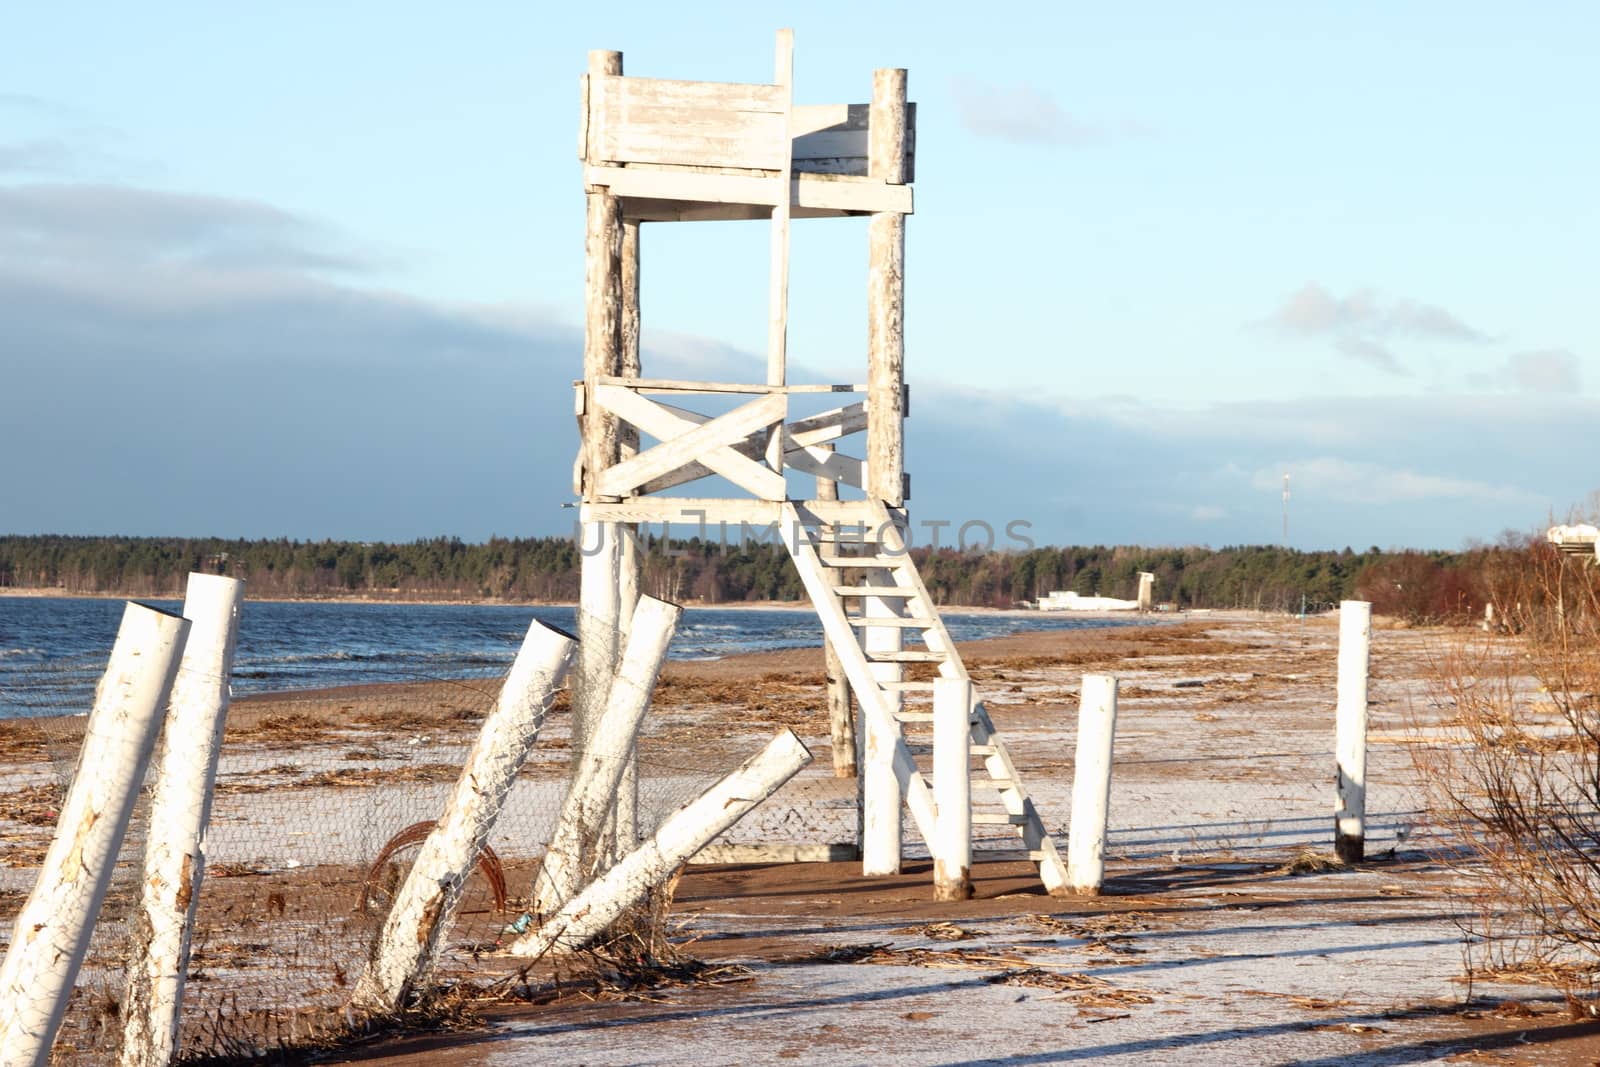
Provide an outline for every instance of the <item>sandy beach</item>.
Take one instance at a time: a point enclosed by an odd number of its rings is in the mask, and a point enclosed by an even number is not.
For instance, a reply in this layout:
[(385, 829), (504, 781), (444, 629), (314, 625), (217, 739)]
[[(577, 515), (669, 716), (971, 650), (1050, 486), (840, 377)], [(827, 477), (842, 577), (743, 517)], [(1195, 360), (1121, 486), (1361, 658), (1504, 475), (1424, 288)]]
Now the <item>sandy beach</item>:
[[(864, 880), (856, 862), (691, 867), (676, 889), (671, 926), (686, 955), (729, 969), (739, 980), (671, 985), (625, 1000), (581, 992), (484, 1002), (468, 1031), (374, 1042), (324, 1062), (423, 1064), (767, 1062), (1038, 1063), (1104, 1058), (1118, 1062), (1390, 1064), (1477, 1057), (1504, 1063), (1591, 1063), (1600, 1050), (1592, 1025), (1571, 1023), (1549, 990), (1465, 981), (1456, 875), (1444, 866), (1411, 758), (1415, 729), (1439, 718), (1427, 681), (1438, 652), (1463, 635), (1440, 629), (1380, 627), (1374, 631), (1367, 865), (1296, 874), (1298, 856), (1331, 851), (1335, 620), (1213, 612), (1139, 627), (1022, 634), (964, 645), (961, 651), (1053, 834), (1068, 832), (1077, 690), (1083, 673), (1114, 672), (1121, 684), (1105, 895), (1097, 898), (1049, 898), (1027, 864), (981, 861), (998, 827), (982, 827), (974, 901), (933, 903), (926, 848), (908, 825), (902, 876)], [(439, 682), (356, 687), (237, 701), (223, 758), (190, 999), (192, 1049), (225, 1032), (283, 1041), (340, 1003), (377, 921), (357, 908), (372, 859), (398, 829), (435, 815), (493, 692), (485, 683)], [(815, 762), (726, 836), (733, 843), (853, 844), (855, 782), (832, 776), (819, 648), (668, 664), (641, 742), (641, 813), (648, 826), (756, 749), (778, 727), (792, 727), (813, 751)], [(492, 946), (528, 883), (561, 801), (568, 750), (568, 714), (559, 702), (491, 840), (513, 899), (503, 913), (475, 881), (437, 977), (481, 983), (519, 971)], [(49, 834), (52, 772), (72, 747), (72, 726), (59, 721), (0, 724), (6, 795), (0, 915), (15, 909)], [(92, 995), (68, 1019), (84, 1063), (98, 1062)], [(120, 942), (115, 900), (96, 942), (103, 968)]]

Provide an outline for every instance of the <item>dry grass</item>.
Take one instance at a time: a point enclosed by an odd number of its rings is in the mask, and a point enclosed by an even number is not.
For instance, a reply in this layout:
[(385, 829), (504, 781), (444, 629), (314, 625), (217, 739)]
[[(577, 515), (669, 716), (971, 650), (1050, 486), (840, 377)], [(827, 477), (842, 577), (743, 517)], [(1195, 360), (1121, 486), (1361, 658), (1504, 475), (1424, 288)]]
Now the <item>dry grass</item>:
[(1064, 973), (1031, 967), (988, 976), (983, 980), (992, 984), (1051, 990), (1053, 995), (1047, 999), (1069, 1001), (1081, 1009), (1095, 1009), (1104, 1010), (1149, 1004), (1155, 1001), (1155, 995), (1144, 989), (1116, 986), (1106, 980), (1081, 973)]
[(1293, 876), (1325, 873), (1347, 869), (1345, 864), (1336, 857), (1313, 849), (1304, 849), (1299, 852), (1290, 863), (1273, 870), (1272, 874)]
[(1529, 556), (1525, 571), (1508, 578), (1514, 601), (1497, 606), (1497, 616), (1512, 624), (1513, 635), (1465, 635), (1438, 656), (1430, 675), (1432, 705), (1452, 710), (1453, 738), (1412, 745), (1409, 749), (1428, 788), (1435, 819), (1462, 851), (1446, 858), (1469, 883), (1470, 977), (1530, 975), (1563, 991), (1577, 1014), (1594, 1015), (1600, 976), (1600, 705), (1600, 569), (1591, 563), (1537, 551)]

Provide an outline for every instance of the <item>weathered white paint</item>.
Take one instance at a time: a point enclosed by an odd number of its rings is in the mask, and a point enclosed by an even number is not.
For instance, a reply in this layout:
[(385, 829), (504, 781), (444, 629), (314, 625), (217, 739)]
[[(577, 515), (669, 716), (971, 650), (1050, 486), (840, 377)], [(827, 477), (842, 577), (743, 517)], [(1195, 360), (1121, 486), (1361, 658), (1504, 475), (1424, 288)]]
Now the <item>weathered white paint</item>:
[[(623, 312), (622, 269), (623, 220), (618, 200), (603, 188), (595, 187), (586, 193), (585, 306), (584, 378), (592, 390), (596, 378), (620, 374)], [(581, 420), (582, 448), (586, 470), (584, 499), (599, 499), (598, 480), (602, 473), (618, 460), (618, 430), (616, 418), (597, 405), (587, 403)], [(589, 54), (589, 85), (605, 76), (621, 74), (622, 64), (621, 52), (596, 51)], [(589, 129), (591, 147), (596, 130)]]
[(623, 495), (644, 487), (690, 464), (701, 464), (760, 497), (777, 501), (785, 496), (782, 476), (736, 450), (753, 433), (766, 430), (783, 420), (788, 401), (782, 393), (765, 394), (715, 418), (702, 419), (673, 411), (629, 389), (608, 385), (596, 386), (596, 404), (660, 439), (661, 443), (611, 467), (600, 479), (600, 487), (606, 495)]
[[(852, 405), (820, 416), (799, 420), (783, 427), (784, 463), (806, 473), (861, 488), (864, 484), (864, 465), (860, 459), (828, 450), (829, 442), (866, 428), (864, 405)], [(638, 486), (636, 492), (642, 495), (656, 493), (717, 473), (711, 466), (697, 460)], [(637, 406), (633, 411), (659, 420), (664, 433), (671, 434), (710, 421), (711, 417), (672, 405), (656, 402), (652, 406), (677, 421), (670, 421)], [(769, 431), (761, 430), (729, 448), (749, 460), (763, 457)], [(610, 404), (616, 398), (608, 390), (617, 387), (602, 385), (597, 392), (602, 403)]]
[(624, 768), (632, 755), (638, 730), (646, 712), (682, 608), (648, 596), (641, 596), (630, 625), (627, 644), (609, 689), (609, 701), (584, 750), (573, 754), (572, 777), (560, 818), (534, 885), (534, 914), (550, 916), (570, 899), (592, 873), (594, 845), (612, 808)]
[(740, 168), (748, 170), (775, 170), (783, 168), (789, 157), (789, 139), (786, 119), (788, 100), (786, 86), (589, 76), (589, 157), (592, 162)]
[(533, 620), (493, 709), (486, 719), (441, 816), (422, 845), (384, 921), (373, 958), (357, 980), (350, 1002), (360, 1011), (388, 1015), (406, 1006), (431, 968), (460, 900), (461, 892), (497, 820), (507, 796), (536, 741), (549, 708), (571, 662), (575, 643), (569, 635)]
[[(780, 386), (786, 384), (786, 368), (789, 278), (791, 197), (780, 196), (774, 204), (771, 223), (769, 286), (769, 311), (767, 384)], [(792, 149), (790, 123), (793, 101), (793, 31), (789, 29), (777, 30), (774, 85), (780, 92), (781, 113), (779, 117), (780, 153), (775, 169), (782, 188), (790, 188), (792, 169)], [(767, 452), (768, 464), (781, 472), (783, 453), (781, 433), (773, 434)]]
[[(903, 679), (904, 666), (884, 659), (902, 651), (904, 629), (895, 625), (873, 626), (871, 621), (880, 618), (896, 621), (903, 616), (904, 598), (865, 597), (863, 610), (867, 623), (861, 638), (872, 676), (887, 716), (868, 718), (864, 725), (864, 749), (861, 774), (863, 875), (879, 876), (899, 873), (902, 861), (903, 815), (904, 798), (895, 764), (897, 751), (904, 743), (895, 717), (904, 708), (904, 694), (891, 686)], [(857, 692), (857, 700), (864, 703), (868, 696)]]
[[(608, 832), (609, 859), (613, 861), (632, 848), (637, 840), (638, 786), (637, 752), (631, 750), (624, 762), (613, 809), (612, 824)], [(641, 595), (642, 551), (637, 526), (626, 524), (618, 527), (621, 537), (619, 564), (619, 639), (624, 645)]]
[[(825, 688), (830, 727), (830, 744), (835, 777), (852, 778), (857, 777), (857, 745), (849, 685), (838, 652), (832, 640), (825, 635)], [(823, 527), (818, 534), (828, 539), (818, 545), (818, 555), (822, 562), (831, 565), (841, 559), (841, 548), (835, 539), (837, 532), (835, 527)], [(838, 482), (828, 477), (818, 477), (816, 483), (816, 499), (833, 502), (838, 500)], [(828, 453), (834, 452), (831, 443), (817, 446)]]
[(1335, 853), (1342, 862), (1353, 863), (1363, 860), (1366, 781), (1366, 753), (1368, 714), (1369, 649), (1371, 629), (1371, 604), (1359, 601), (1343, 601), (1340, 607), (1339, 643), (1337, 667)]
[(6, 955), (0, 966), (0, 1062), (9, 1067), (44, 1067), (74, 987), (154, 747), (190, 626), (187, 619), (131, 602), (126, 607), (105, 674), (99, 683), (76, 768), (36, 885), (17, 915)]
[(695, 864), (801, 863), (846, 862), (860, 859), (859, 846), (848, 842), (815, 844), (753, 843), (739, 844), (710, 844), (696, 853), (692, 859)]
[(839, 590), (851, 587), (833, 587), (829, 568), (823, 565), (809, 536), (787, 537), (788, 531), (803, 529), (800, 506), (793, 502), (782, 503), (779, 517), (796, 569), (821, 620), (826, 636), (834, 642), (861, 712), (863, 732), (877, 728), (881, 737), (893, 738), (892, 763), (902, 793), (918, 831), (931, 850), (936, 824), (932, 792), (900, 735), (884, 689), (873, 675), (872, 666), (856, 639), (851, 620), (845, 613)]
[[(871, 104), (829, 104), (825, 105), (796, 105), (791, 120), (794, 171), (846, 175), (865, 178), (868, 174)], [(914, 170), (916, 103), (908, 103), (906, 112), (904, 180), (909, 183)]]
[(704, 380), (645, 378), (632, 379), (619, 376), (597, 378), (597, 384), (622, 386), (643, 393), (727, 393), (757, 395), (773, 393), (794, 394), (837, 393), (863, 393), (868, 389), (862, 384), (792, 383), (778, 386), (761, 383), (739, 382), (720, 382)]
[(177, 1047), (183, 991), (190, 955), (191, 934), (205, 867), (204, 837), (208, 825), (216, 771), (229, 702), (231, 674), (245, 582), (221, 576), (192, 573), (188, 576), (183, 614), (191, 623), (165, 719), (165, 742), (150, 805), (139, 910), (130, 941), (120, 1062), (125, 1067), (167, 1067)]
[(858, 528), (871, 522), (872, 510), (868, 501), (860, 500), (831, 503), (813, 501), (793, 502), (730, 498), (678, 497), (648, 497), (613, 503), (580, 504), (579, 515), (584, 524), (593, 521), (655, 523), (668, 522), (698, 530), (703, 521), (707, 531), (714, 536), (719, 522), (735, 526), (741, 522), (755, 526), (783, 522), (787, 503), (796, 503), (812, 524), (837, 522)]
[(1104, 875), (1104, 853), (1108, 819), (1117, 703), (1118, 682), (1114, 676), (1093, 674), (1082, 677), (1067, 866), (1068, 882), (1073, 892), (1082, 895), (1095, 895), (1100, 892)]
[[(638, 379), (642, 371), (641, 342), (641, 223), (624, 219), (620, 258), (621, 310), (619, 333), (619, 371), (622, 378)], [(608, 859), (613, 861), (632, 848), (637, 840), (638, 780), (637, 755), (631, 753), (623, 770), (607, 842), (609, 849)], [(622, 525), (618, 573), (618, 606), (619, 642), (624, 640), (639, 598), (643, 564), (638, 526)], [(639, 453), (640, 435), (636, 427), (623, 423), (619, 427), (619, 462)]]
[(1149, 572), (1139, 572), (1139, 580), (1137, 596), (1137, 609), (1142, 612), (1151, 612), (1154, 607), (1154, 574)]
[(574, 950), (582, 947), (612, 924), (632, 904), (774, 792), (811, 761), (811, 754), (792, 731), (784, 729), (760, 752), (686, 806), (669, 816), (649, 839), (581, 891), (537, 929), (518, 939), (508, 949), (513, 956), (538, 957), (554, 949)]
[(965, 900), (971, 897), (973, 892), (970, 874), (971, 858), (971, 740), (974, 693), (971, 681), (961, 678), (940, 678), (934, 682), (933, 777), (937, 818), (937, 836), (934, 858), (935, 899), (941, 901)]
[[(585, 168), (584, 179), (589, 186), (607, 189), (613, 197), (629, 200), (630, 217), (659, 221), (677, 219), (752, 219), (769, 217), (771, 206), (782, 200), (782, 180), (768, 176), (591, 165)], [(892, 185), (876, 179), (864, 180), (795, 172), (790, 183), (790, 204), (794, 217), (857, 214), (883, 214), (908, 215), (914, 211), (913, 189), (908, 185)], [(689, 202), (691, 206), (670, 206), (656, 213), (649, 213), (649, 200)]]
[(620, 605), (621, 525), (617, 522), (597, 522), (586, 519), (580, 525), (580, 586), (577, 624), (579, 643), (576, 655), (572, 702), (572, 744), (574, 753), (581, 752), (604, 708), (620, 642)]
[[(891, 212), (874, 212), (868, 224), (868, 393), (867, 498), (897, 507), (904, 501), (904, 313), (904, 261), (905, 215)], [(869, 134), (869, 176), (892, 187), (904, 188), (905, 147), (906, 71), (902, 69), (875, 70)]]
[[(625, 367), (623, 347), (627, 313), (623, 265), (625, 227), (620, 203), (604, 186), (590, 185), (586, 190), (584, 401), (579, 418), (582, 498), (586, 503), (607, 499), (600, 486), (601, 478), (620, 461), (623, 443), (619, 420), (592, 397), (597, 381), (638, 369)], [(581, 545), (579, 606), (577, 628), (579, 640), (572, 698), (572, 748), (580, 754), (604, 708), (620, 642), (622, 532), (617, 523), (584, 518), (580, 527)], [(600, 84), (622, 75), (623, 55), (615, 51), (592, 51), (588, 58), (588, 74), (584, 81), (585, 118), (581, 141), (586, 158), (603, 151), (607, 131), (599, 120), (605, 94)]]

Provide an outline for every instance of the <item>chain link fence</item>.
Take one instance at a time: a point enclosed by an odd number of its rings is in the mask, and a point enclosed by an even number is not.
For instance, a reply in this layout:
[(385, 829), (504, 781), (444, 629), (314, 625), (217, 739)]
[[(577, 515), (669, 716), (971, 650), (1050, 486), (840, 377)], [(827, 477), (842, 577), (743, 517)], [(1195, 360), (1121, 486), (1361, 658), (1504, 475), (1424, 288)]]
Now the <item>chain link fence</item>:
[[(232, 701), (217, 769), (182, 1017), (181, 1056), (240, 1054), (320, 1042), (360, 1022), (348, 1007), (375, 952), (381, 929), (448, 804), (507, 679), (503, 670), (447, 679), (394, 672), (375, 684), (242, 695)], [(1293, 669), (1196, 674), (1190, 661), (1149, 656), (1113, 665), (1122, 678), (1107, 857), (1143, 870), (1228, 862), (1279, 863), (1306, 849), (1329, 851), (1333, 827), (1333, 648), (1325, 636), (1300, 641)], [(802, 649), (749, 656), (736, 672), (714, 664), (680, 663), (661, 677), (638, 738), (632, 777), (620, 764), (597, 776), (637, 799), (633, 830), (607, 825), (584, 849), (611, 858), (631, 850), (617, 842), (650, 838), (755, 752), (775, 730), (793, 729), (817, 758), (717, 839), (716, 847), (804, 845), (810, 857), (850, 855), (859, 839), (857, 780), (832, 776), (820, 650)], [(559, 962), (513, 955), (513, 948), (550, 917), (535, 893), (547, 846), (555, 836), (576, 767), (620, 762), (615, 751), (575, 752), (569, 686), (528, 722), (538, 731), (463, 882), (425, 980), (435, 990), (537, 985)], [(6, 675), (0, 701), (0, 936), (7, 936), (44, 859), (84, 737), (84, 708), (103, 662), (61, 660)], [(972, 672), (1048, 828), (1063, 848), (1069, 831), (1078, 672), (1101, 667), (1030, 654), (980, 663)], [(59, 1064), (111, 1063), (123, 1031), (124, 970), (136, 924), (149, 808), (147, 785), (116, 863), (112, 885), (54, 1053)], [(1427, 824), (1404, 746), (1373, 744), (1369, 757), (1367, 855), (1419, 841)], [(639, 865), (620, 892), (659, 914), (666, 894), (643, 894), (663, 879), (659, 866)], [(1010, 826), (975, 824), (974, 860), (1019, 847)], [(1379, 670), (1374, 685), (1376, 730), (1406, 695)], [(929, 855), (907, 816), (904, 855), (915, 862)], [(906, 724), (907, 741), (923, 756), (931, 736), (925, 723)]]
[[(218, 763), (183, 1009), (181, 1057), (238, 1054), (317, 1043), (351, 1024), (348, 1004), (397, 893), (459, 779), (464, 763), (506, 680), (501, 673), (447, 680), (396, 674), (391, 682), (345, 688), (260, 694), (233, 700)], [(527, 977), (529, 961), (505, 955), (510, 944), (533, 925), (533, 887), (542, 857), (560, 819), (574, 761), (568, 691), (563, 691), (522, 764), (468, 877), (428, 978), (434, 988)], [(60, 661), (9, 675), (0, 699), (8, 716), (0, 724), (0, 929), (6, 936), (38, 875), (84, 738), (86, 693), (96, 674), (95, 663)], [(125, 969), (136, 924), (152, 784), (164, 753), (156, 752), (55, 1048), (54, 1063), (111, 1063), (121, 1037)], [(676, 714), (664, 703), (647, 721), (637, 749), (635, 836), (645, 838), (760, 747), (760, 732), (721, 728), (714, 714)], [(791, 814), (761, 814), (729, 839), (815, 838), (816, 827), (796, 824)], [(596, 762), (618, 762), (613, 754), (590, 753)], [(628, 849), (611, 842), (612, 856)]]

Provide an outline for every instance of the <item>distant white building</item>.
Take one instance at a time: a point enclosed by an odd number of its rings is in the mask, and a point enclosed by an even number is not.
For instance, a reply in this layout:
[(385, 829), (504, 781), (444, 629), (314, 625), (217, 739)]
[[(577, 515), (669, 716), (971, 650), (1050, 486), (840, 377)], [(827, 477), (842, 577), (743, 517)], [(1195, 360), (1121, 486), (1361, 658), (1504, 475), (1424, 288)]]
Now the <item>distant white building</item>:
[(1042, 611), (1129, 611), (1138, 610), (1140, 604), (1135, 600), (1127, 600), (1101, 596), (1086, 596), (1070, 591), (1053, 591), (1038, 600), (1038, 609)]
[(1052, 591), (1038, 600), (1037, 608), (1042, 611), (1153, 611), (1153, 592), (1154, 574), (1140, 571), (1139, 578), (1138, 599), (1128, 600), (1095, 595), (1085, 596), (1072, 591)]
[(1600, 528), (1590, 524), (1556, 525), (1547, 531), (1547, 540), (1563, 553), (1575, 555), (1600, 555)]

